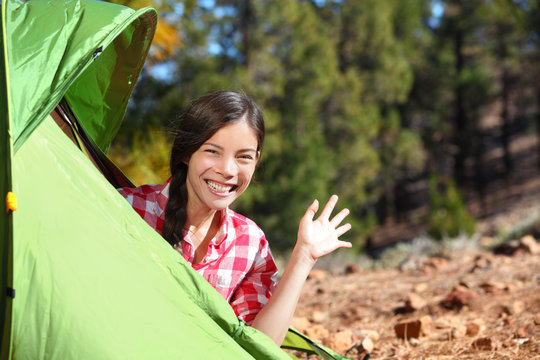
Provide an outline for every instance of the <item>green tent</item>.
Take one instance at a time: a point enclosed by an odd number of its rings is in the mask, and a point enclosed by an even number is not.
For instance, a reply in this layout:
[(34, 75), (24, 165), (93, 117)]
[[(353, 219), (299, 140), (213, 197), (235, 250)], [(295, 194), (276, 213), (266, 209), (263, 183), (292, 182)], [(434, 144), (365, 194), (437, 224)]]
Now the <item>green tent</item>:
[[(115, 186), (130, 183), (110, 163), (104, 155), (121, 122), (131, 93), (142, 68), (154, 33), (157, 19), (155, 10), (148, 8), (138, 11), (104, 2), (80, 0), (60, 1), (33, 0), (28, 2), (4, 0), (2, 4), (2, 50), (0, 73), (0, 155), (2, 159), (0, 182), (2, 196), (13, 193), (17, 207), (9, 208), (6, 201), (1, 201), (0, 231), (1, 287), (0, 316), (2, 321), (0, 354), (2, 359), (169, 359), (173, 358), (266, 359), (291, 359), (288, 355), (263, 334), (239, 321), (227, 302), (175, 251), (131, 209), (130, 205), (116, 192)], [(283, 346), (320, 354), (326, 358), (342, 358), (312, 342), (301, 334), (291, 331)]]

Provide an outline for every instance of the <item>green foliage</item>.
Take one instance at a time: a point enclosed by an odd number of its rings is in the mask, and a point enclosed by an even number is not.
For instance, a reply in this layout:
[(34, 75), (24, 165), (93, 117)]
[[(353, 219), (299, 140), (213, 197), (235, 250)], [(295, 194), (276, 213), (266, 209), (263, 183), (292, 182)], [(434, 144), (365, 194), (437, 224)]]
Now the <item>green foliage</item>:
[[(484, 108), (501, 95), (499, 74), (504, 70), (513, 80), (511, 91), (528, 82), (536, 87), (539, 82), (538, 52), (538, 3), (531, 0), (516, 2), (501, 0), (440, 1), (445, 10), (436, 24), (430, 23), (433, 0), (341, 1), (300, 1), (296, 0), (184, 2), (179, 7), (174, 0), (167, 0), (160, 15), (176, 28), (181, 45), (166, 64), (170, 72), (158, 79), (147, 70), (138, 83), (118, 140), (112, 151), (116, 161), (139, 183), (160, 182), (167, 177), (168, 138), (162, 133), (141, 136), (151, 129), (170, 127), (189, 102), (207, 92), (222, 89), (242, 91), (252, 96), (263, 109), (267, 130), (261, 163), (255, 176), (256, 181), (235, 205), (236, 209), (253, 219), (264, 229), (274, 248), (288, 249), (294, 243), (299, 219), (315, 197), (324, 202), (332, 193), (340, 194), (340, 206), (350, 207), (353, 230), (345, 236), (359, 248), (384, 218), (374, 212), (384, 198), (386, 209), (394, 207), (396, 186), (411, 179), (425, 178), (430, 173), (437, 173), (446, 178), (456, 178), (455, 159), (463, 168), (475, 154), (480, 154), (485, 143), (480, 120)], [(468, 212), (456, 184), (450, 182), (440, 190), (431, 179), (429, 224), (438, 237), (474, 230), (474, 220)]]
[(170, 151), (172, 142), (169, 136), (159, 129), (154, 129), (147, 132), (147, 135), (137, 134), (133, 140), (131, 145), (116, 143), (109, 151), (108, 155), (115, 164), (120, 167), (126, 176), (137, 186), (145, 184), (157, 184), (165, 182), (170, 175), (169, 167)]
[(429, 187), (430, 207), (428, 216), (429, 232), (430, 236), (441, 240), (446, 237), (455, 238), (462, 232), (470, 236), (474, 233), (476, 220), (468, 211), (462, 196), (456, 186), (454, 181), (450, 179), (445, 184), (441, 184), (438, 176), (432, 175), (429, 180)]

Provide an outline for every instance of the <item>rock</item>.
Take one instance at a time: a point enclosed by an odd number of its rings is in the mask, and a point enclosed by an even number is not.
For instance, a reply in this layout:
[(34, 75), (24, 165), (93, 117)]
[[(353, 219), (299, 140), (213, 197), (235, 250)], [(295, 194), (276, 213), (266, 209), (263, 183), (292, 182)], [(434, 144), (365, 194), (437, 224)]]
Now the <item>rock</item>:
[(516, 315), (522, 313), (525, 308), (525, 306), (523, 302), (518, 300), (516, 302), (515, 300), (512, 304), (504, 306), (504, 312), (508, 314), (509, 315)]
[(456, 289), (446, 296), (441, 302), (442, 306), (448, 309), (461, 309), (463, 306), (468, 305), (475, 299), (479, 296), (477, 293), (471, 290), (467, 289)]
[(421, 332), (422, 328), (420, 320), (416, 319), (417, 320), (409, 320), (398, 323), (394, 326), (394, 329), (397, 337), (402, 339), (417, 338), (421, 337)]
[(522, 326), (517, 329), (515, 333), (515, 337), (518, 338), (527, 338), (532, 335), (533, 331), (533, 330), (530, 326), (526, 325), (527, 326)]
[(494, 293), (500, 291), (505, 291), (507, 287), (506, 284), (489, 280), (484, 282), (479, 286), (487, 293)]
[(404, 307), (406, 312), (413, 312), (418, 310), (425, 306), (427, 303), (424, 299), (417, 295), (413, 293), (410, 293), (405, 300), (405, 304)]
[(423, 316), (419, 319), (421, 324), (421, 335), (430, 336), (434, 333), (435, 329), (435, 326), (432, 319), (429, 315), (424, 315), (426, 316)]
[(357, 265), (352, 263), (348, 264), (347, 264), (344, 270), (344, 274), (352, 274), (359, 273), (361, 272), (361, 268)]
[(322, 342), (329, 334), (329, 331), (323, 326), (319, 324), (316, 324), (306, 329), (304, 333), (309, 337), (318, 342)]
[(368, 337), (365, 337), (361, 342), (359, 350), (362, 351), (369, 353), (371, 353), (372, 352), (374, 348), (374, 344), (372, 340)]
[(452, 338), (454, 339), (463, 338), (467, 333), (467, 327), (464, 325), (460, 323), (457, 323), (456, 325), (455, 323), (452, 329)]
[(492, 267), (492, 262), (491, 258), (490, 258), (485, 255), (477, 255), (474, 260), (474, 265), (470, 272), (474, 272), (476, 270), (481, 269), (488, 269)]
[(483, 247), (487, 248), (492, 246), (494, 242), (494, 240), (492, 237), (486, 236), (482, 236), (480, 240), (480, 245)]
[(380, 336), (378, 332), (374, 330), (370, 330), (364, 329), (357, 331), (357, 333), (361, 338), (369, 338), (373, 340), (375, 342), (379, 340)]
[(427, 283), (423, 282), (418, 284), (414, 286), (414, 292), (419, 293), (426, 291), (429, 287), (429, 285)]
[(536, 325), (540, 325), (540, 313), (538, 314), (536, 314), (534, 320), (534, 324)]
[(514, 256), (518, 253), (523, 251), (524, 250), (520, 248), (519, 242), (515, 240), (511, 240), (513, 241), (503, 243), (499, 245), (494, 249), (494, 253), (500, 255)]
[(313, 322), (317, 323), (321, 323), (324, 321), (328, 318), (328, 316), (327, 312), (319, 311), (315, 310), (313, 313), (311, 318)]
[(522, 237), (519, 241), (519, 247), (527, 252), (531, 254), (539, 254), (540, 252), (540, 246), (532, 235), (527, 235)]
[(323, 270), (313, 269), (309, 272), (308, 279), (319, 280), (325, 280), (327, 277), (327, 272)]
[(418, 267), (418, 271), (422, 273), (426, 274), (432, 271), (433, 270), (439, 270), (444, 267), (448, 265), (449, 263), (447, 259), (440, 257), (431, 257), (422, 262)]
[(299, 331), (303, 333), (307, 330), (306, 329), (310, 327), (311, 325), (310, 321), (307, 318), (303, 317), (299, 317), (297, 318), (293, 318), (293, 320), (291, 326)]
[(485, 330), (485, 322), (481, 319), (476, 319), (466, 324), (466, 335), (472, 337), (476, 336)]
[(336, 333), (328, 337), (323, 340), (324, 345), (332, 349), (338, 353), (344, 354), (352, 347), (355, 341), (352, 332), (348, 330), (344, 330)]
[(438, 269), (442, 268), (448, 265), (449, 264), (448, 260), (442, 257), (432, 257), (427, 260), (426, 265), (432, 266), (433, 268)]
[(483, 337), (485, 338), (480, 338), (476, 340), (472, 343), (472, 347), (478, 350), (483, 350), (488, 351), (495, 350), (497, 346), (497, 341), (494, 339), (490, 337)]

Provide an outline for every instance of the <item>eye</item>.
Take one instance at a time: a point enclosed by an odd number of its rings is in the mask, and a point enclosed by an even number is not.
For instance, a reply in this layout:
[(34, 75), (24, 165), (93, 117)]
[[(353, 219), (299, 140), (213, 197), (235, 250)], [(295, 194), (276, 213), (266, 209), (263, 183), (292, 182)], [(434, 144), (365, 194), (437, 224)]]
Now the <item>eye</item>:
[(249, 160), (253, 160), (253, 156), (248, 154), (243, 154), (245, 155), (240, 155), (239, 158), (242, 159)]
[(203, 152), (206, 152), (212, 154), (217, 154), (217, 151), (213, 149), (209, 148), (208, 149), (204, 149)]

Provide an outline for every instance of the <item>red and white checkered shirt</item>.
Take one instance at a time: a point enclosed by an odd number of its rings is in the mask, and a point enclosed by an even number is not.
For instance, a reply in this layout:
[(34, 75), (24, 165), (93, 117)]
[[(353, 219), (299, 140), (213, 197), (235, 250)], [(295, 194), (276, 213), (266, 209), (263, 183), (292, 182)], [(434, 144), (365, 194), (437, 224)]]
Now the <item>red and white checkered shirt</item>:
[[(221, 222), (217, 235), (209, 242), (207, 254), (200, 263), (193, 264), (195, 250), (192, 240), (184, 228), (184, 239), (179, 246), (175, 247), (192, 266), (198, 272), (229, 302), (238, 317), (250, 324), (262, 307), (266, 304), (272, 293), (277, 277), (277, 268), (273, 259), (268, 243), (262, 230), (251, 220), (227, 208), (222, 211)], [(117, 189), (127, 200), (141, 217), (161, 235), (163, 225), (166, 205), (168, 200), (170, 178), (164, 185), (145, 185), (135, 188), (123, 188)]]

